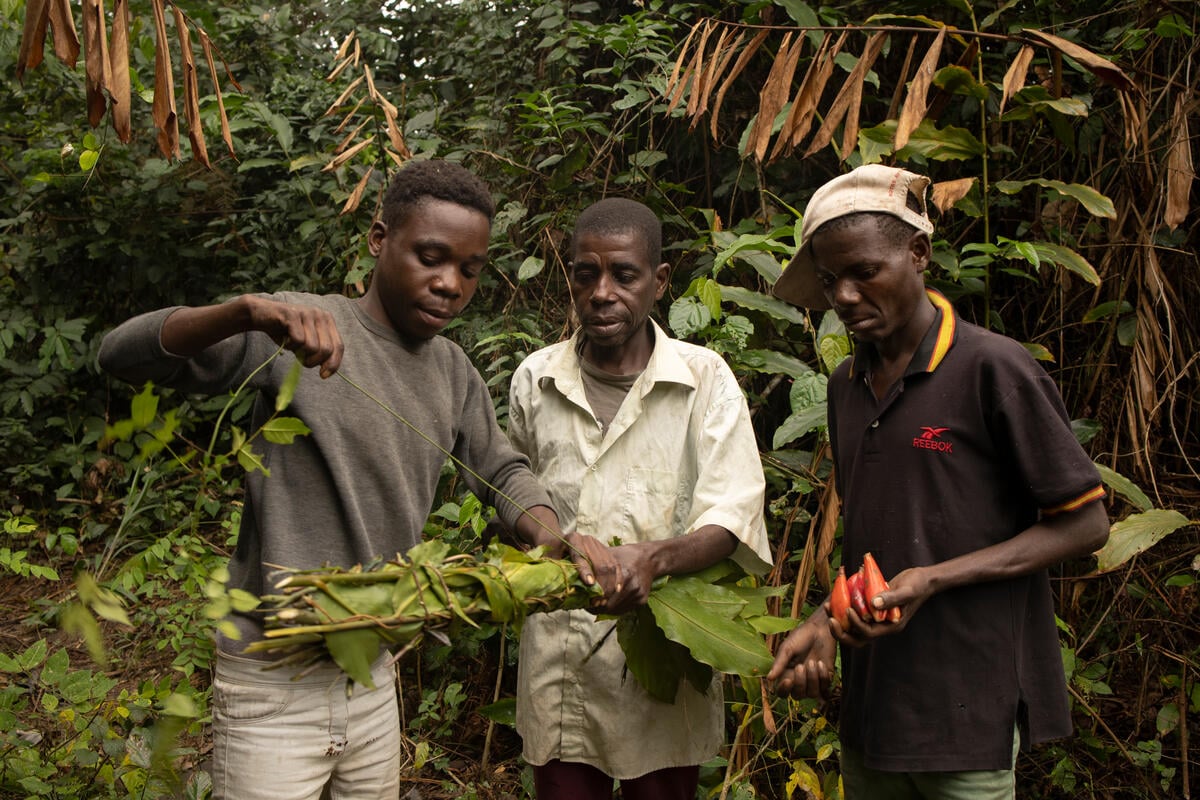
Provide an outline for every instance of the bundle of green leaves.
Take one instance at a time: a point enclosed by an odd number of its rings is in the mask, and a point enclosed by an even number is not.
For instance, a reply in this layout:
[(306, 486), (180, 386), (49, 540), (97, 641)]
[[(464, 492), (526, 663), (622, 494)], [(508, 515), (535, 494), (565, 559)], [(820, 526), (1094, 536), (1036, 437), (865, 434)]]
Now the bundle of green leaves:
[[(528, 553), (494, 541), (480, 554), (457, 553), (444, 541), (431, 540), (414, 547), (404, 557), (363, 567), (282, 571), (277, 594), (263, 598), (268, 607), (265, 638), (248, 649), (276, 653), (286, 663), (309, 664), (329, 657), (357, 682), (371, 686), (370, 665), (384, 647), (403, 653), (427, 635), (443, 636), (454, 625), (478, 626), (480, 622), (520, 624), (528, 613), (587, 608), (600, 590), (584, 585), (571, 561), (545, 558), (539, 548)], [(701, 691), (708, 687), (714, 670), (746, 677), (762, 677), (773, 661), (764, 636), (789, 629), (795, 621), (769, 615), (766, 601), (783, 589), (756, 587), (735, 563), (727, 560), (701, 572), (657, 580), (646, 605), (619, 617), (597, 617), (611, 621), (631, 673), (652, 696), (673, 703), (680, 679), (686, 678)]]

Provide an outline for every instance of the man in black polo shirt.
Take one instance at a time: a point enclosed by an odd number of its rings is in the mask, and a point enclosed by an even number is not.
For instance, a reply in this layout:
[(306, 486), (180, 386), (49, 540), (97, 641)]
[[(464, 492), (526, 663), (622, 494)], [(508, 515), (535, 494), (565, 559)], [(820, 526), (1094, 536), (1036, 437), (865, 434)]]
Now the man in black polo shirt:
[(770, 675), (779, 692), (810, 698), (829, 692), (837, 642), (842, 643), (842, 773), (849, 800), (884, 798), (1013, 798), (1015, 748), (1070, 734), (1071, 724), (1047, 568), (1094, 551), (1107, 540), (1108, 523), (1098, 471), (1073, 436), (1057, 386), (1020, 344), (958, 319), (947, 299), (923, 285), (933, 227), (925, 208), (926, 177), (882, 165), (865, 165), (818, 188), (805, 211), (798, 252), (774, 287), (774, 294), (803, 308), (835, 310), (856, 343), (855, 353), (835, 370), (829, 382), (829, 426), (837, 487), (844, 502), (843, 562), (852, 573), (870, 551), (892, 586), (875, 601), (876, 609), (901, 608), (900, 622), (872, 622), (851, 612), (848, 631), (831, 619), (828, 602), (783, 642)]

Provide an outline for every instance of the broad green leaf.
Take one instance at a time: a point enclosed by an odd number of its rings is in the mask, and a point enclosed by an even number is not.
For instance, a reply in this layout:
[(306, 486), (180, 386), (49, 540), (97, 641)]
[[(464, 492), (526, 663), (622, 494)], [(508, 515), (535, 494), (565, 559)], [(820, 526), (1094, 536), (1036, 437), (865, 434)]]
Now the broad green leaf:
[(477, 712), (486, 718), (515, 729), (515, 719), (516, 699), (512, 696), (478, 708)]
[(790, 256), (794, 250), (793, 245), (779, 240), (777, 236), (786, 235), (791, 235), (792, 230), (785, 229), (766, 234), (743, 234), (739, 236), (730, 244), (719, 251), (714, 258), (712, 272), (717, 273), (733, 256), (747, 257), (752, 253), (784, 253)]
[(783, 353), (771, 350), (752, 349), (743, 351), (738, 355), (738, 359), (747, 367), (761, 373), (773, 375), (778, 374), (784, 374), (794, 378), (798, 378), (812, 373), (813, 369), (796, 357)]
[(267, 421), (261, 428), (262, 434), (267, 441), (277, 444), (291, 444), (296, 436), (308, 435), (312, 431), (300, 419), (293, 417), (277, 417)]
[(673, 582), (651, 593), (647, 604), (660, 628), (669, 639), (682, 645), (689, 650), (693, 658), (722, 672), (748, 676), (762, 676), (770, 669), (773, 659), (763, 639), (746, 622), (725, 619), (702, 605), (696, 598)]
[(297, 358), (293, 363), (281, 384), (276, 397), (275, 406), (275, 411), (280, 412), (287, 408), (290, 404), (294, 396), (296, 388), (300, 379), (303, 365)]
[(1102, 428), (1101, 424), (1097, 421), (1093, 419), (1076, 419), (1070, 421), (1072, 432), (1076, 439), (1079, 443), (1085, 445), (1093, 439), (1101, 432)]
[(1037, 360), (1053, 363), (1055, 360), (1053, 354), (1043, 345), (1030, 342), (1021, 342), (1022, 346), (1029, 352), (1031, 356)]
[(803, 622), (798, 618), (763, 615), (746, 619), (754, 629), (763, 636), (767, 636), (787, 632), (792, 630)]
[(1110, 301), (1101, 303), (1090, 309), (1085, 314), (1082, 319), (1083, 322), (1093, 322), (1105, 320), (1116, 315), (1123, 315), (1133, 312), (1133, 306), (1127, 301)]
[(1179, 727), (1181, 714), (1178, 706), (1174, 703), (1167, 703), (1161, 708), (1156, 716), (1156, 727), (1160, 737), (1164, 736), (1174, 731)]
[(1150, 511), (1153, 507), (1153, 503), (1137, 485), (1123, 475), (1103, 465), (1096, 463), (1096, 467), (1104, 484), (1127, 500), (1141, 512)]
[(818, 27), (820, 23), (816, 13), (810, 5), (802, 0), (775, 0), (775, 4), (783, 7), (789, 16), (798, 27)]
[(373, 630), (367, 629), (350, 629), (352, 630), (337, 631), (325, 634), (325, 641), (331, 656), (341, 669), (360, 684), (372, 689), (376, 688), (371, 677), (371, 664), (380, 653), (380, 640)]
[(910, 136), (908, 143), (895, 154), (899, 160), (906, 161), (917, 155), (937, 161), (968, 160), (983, 156), (985, 149), (983, 145), (968, 129), (950, 126), (940, 129), (931, 121), (927, 119), (920, 123)]
[(1021, 181), (998, 181), (993, 184), (998, 191), (1010, 195), (1016, 194), (1029, 185), (1037, 185), (1059, 194), (1076, 200), (1095, 216), (1111, 219), (1116, 219), (1116, 212), (1111, 199), (1092, 188), (1085, 185), (1040, 178)]
[(938, 70), (932, 82), (941, 89), (949, 93), (971, 97), (977, 100), (986, 100), (989, 93), (988, 87), (977, 82), (973, 74), (966, 68), (955, 65), (950, 65)]
[(1099, 286), (1102, 281), (1092, 265), (1077, 252), (1068, 247), (1048, 242), (1039, 241), (1031, 243), (1042, 261), (1049, 261), (1065, 268), (1081, 277), (1093, 286)]
[(1097, 554), (1099, 571), (1103, 572), (1117, 568), (1133, 557), (1145, 551), (1173, 532), (1194, 523), (1176, 510), (1152, 509), (1145, 512), (1133, 514), (1121, 521), (1113, 524), (1110, 530), (1109, 540)]
[(823, 374), (813, 372), (795, 379), (789, 391), (789, 400), (792, 411), (797, 412), (805, 411), (818, 406), (824, 407), (827, 398), (828, 386), (828, 377)]
[(641, 606), (634, 613), (624, 615), (614, 623), (619, 644), (625, 656), (627, 668), (642, 687), (653, 697), (665, 703), (674, 702), (683, 673), (676, 648), (682, 649), (679, 645), (668, 640), (655, 622), (652, 614), (647, 606)]
[(158, 399), (154, 394), (152, 385), (147, 384), (142, 391), (133, 397), (131, 403), (131, 419), (136, 429), (144, 429), (149, 427), (153, 422), (157, 411)]
[(700, 283), (697, 289), (697, 297), (709, 312), (713, 320), (719, 320), (722, 312), (721, 307), (722, 298), (721, 287), (717, 282), (711, 279), (705, 278)]
[(722, 298), (744, 308), (759, 311), (774, 317), (794, 324), (803, 325), (807, 319), (800, 310), (788, 303), (772, 296), (765, 295), (742, 287), (721, 285), (720, 289)]
[(173, 692), (163, 700), (162, 709), (164, 714), (191, 719), (199, 717), (199, 710), (194, 698), (178, 692)]
[(250, 473), (256, 470), (261, 470), (265, 476), (270, 477), (270, 471), (265, 466), (262, 461), (261, 456), (254, 452), (248, 443), (245, 443), (237, 449), (237, 458), (238, 462), (246, 472)]
[(79, 166), (81, 171), (86, 172), (91, 171), (95, 166), (98, 161), (100, 153), (98, 151), (88, 149), (81, 152), (79, 156)]
[(20, 669), (24, 671), (29, 671), (40, 665), (46, 658), (48, 650), (48, 645), (46, 639), (39, 639), (24, 651), (16, 656), (16, 660)]
[(791, 414), (775, 431), (772, 442), (772, 449), (778, 449), (811, 431), (819, 428), (827, 423), (827, 405), (823, 403), (818, 406), (811, 407), (799, 412)]
[(545, 263), (545, 259), (534, 256), (528, 256), (520, 265), (517, 276), (519, 282), (523, 282), (537, 275), (543, 270)]
[(694, 297), (681, 297), (671, 304), (668, 314), (668, 321), (671, 328), (678, 337), (685, 338), (705, 328), (711, 321), (711, 315), (707, 307)]
[(849, 337), (843, 333), (835, 335), (825, 335), (820, 337), (818, 348), (821, 359), (826, 371), (832, 373), (835, 368), (850, 355), (850, 344)]

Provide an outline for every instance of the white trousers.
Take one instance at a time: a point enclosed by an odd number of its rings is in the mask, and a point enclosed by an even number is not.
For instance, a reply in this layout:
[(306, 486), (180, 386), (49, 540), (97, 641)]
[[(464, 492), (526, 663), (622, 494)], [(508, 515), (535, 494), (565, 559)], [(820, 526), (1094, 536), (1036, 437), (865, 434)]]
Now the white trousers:
[(264, 662), (218, 652), (213, 683), (213, 800), (318, 800), (327, 784), (332, 800), (394, 800), (399, 796), (400, 736), (394, 672), (385, 653), (372, 667), (373, 690), (349, 680), (341, 670), (331, 663), (296, 679), (297, 669), (263, 670)]

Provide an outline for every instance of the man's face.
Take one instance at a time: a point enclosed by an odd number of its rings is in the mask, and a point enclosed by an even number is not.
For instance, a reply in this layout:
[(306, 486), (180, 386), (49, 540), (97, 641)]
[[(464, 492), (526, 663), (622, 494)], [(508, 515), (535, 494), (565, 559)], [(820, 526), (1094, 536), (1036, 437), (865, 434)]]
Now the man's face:
[(813, 240), (813, 257), (817, 275), (823, 284), (825, 296), (849, 332), (861, 341), (880, 343), (892, 339), (912, 320), (925, 296), (923, 271), (929, 260), (929, 239), (917, 233), (906, 242), (897, 243), (885, 234), (873, 218), (856, 219), (847, 226), (828, 231), (818, 231)]
[(429, 198), (412, 207), (405, 219), (389, 228), (379, 220), (373, 224), (368, 235), (369, 251), (377, 259), (369, 290), (363, 301), (369, 315), (409, 340), (426, 340), (436, 335), (465, 308), (476, 290), (480, 273), (486, 263), (490, 226), (487, 216), (478, 210), (447, 201)]
[(669, 264), (651, 264), (641, 235), (633, 231), (612, 233), (581, 233), (573, 244), (573, 257), (568, 266), (570, 287), (574, 305), (589, 346), (603, 352), (613, 353), (623, 350), (634, 336), (644, 331), (647, 319), (654, 304), (664, 293), (669, 275)]

